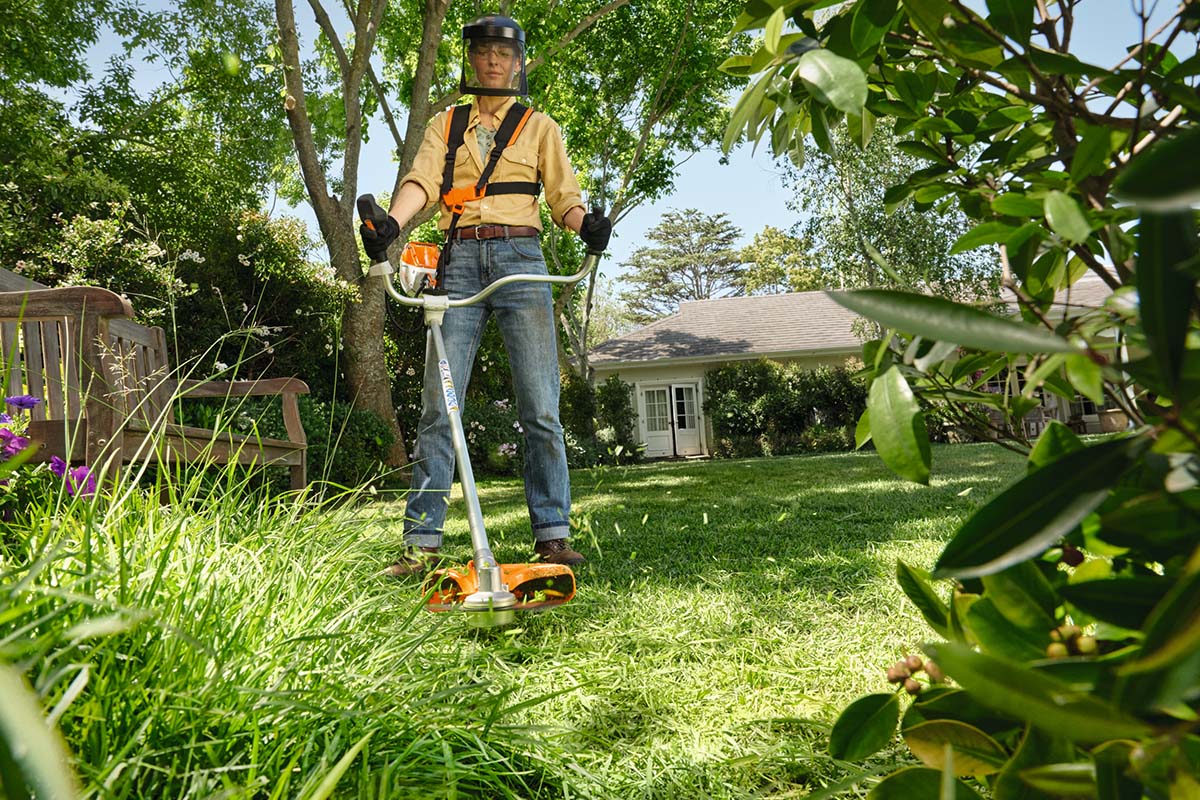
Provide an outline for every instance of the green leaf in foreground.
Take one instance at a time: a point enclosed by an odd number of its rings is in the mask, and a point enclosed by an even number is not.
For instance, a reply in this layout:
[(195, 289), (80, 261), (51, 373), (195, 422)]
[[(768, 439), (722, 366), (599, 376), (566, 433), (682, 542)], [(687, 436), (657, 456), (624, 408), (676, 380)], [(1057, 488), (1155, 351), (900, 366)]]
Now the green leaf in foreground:
[(1120, 738), (1139, 738), (1150, 733), (1149, 727), (1096, 697), (1076, 690), (1070, 685), (1015, 662), (979, 653), (963, 645), (943, 643), (925, 646), (925, 652), (951, 677), (981, 703), (1014, 718), (1033, 723), (1047, 732), (1075, 741), (1088, 743)]
[[(1003, 766), (1007, 759), (1007, 752), (996, 740), (975, 726), (956, 720), (944, 719), (927, 721), (911, 726), (903, 731), (903, 737), (910, 750), (927, 766), (940, 770), (950, 767), (957, 775), (978, 777), (993, 774)], [(945, 747), (948, 743), (953, 751), (953, 764), (946, 764)]]
[[(924, 767), (907, 767), (890, 775), (872, 789), (868, 795), (868, 800), (909, 800), (937, 798), (941, 796), (942, 775), (940, 771)], [(979, 794), (962, 780), (954, 779), (954, 797), (958, 800), (982, 800)]]
[(897, 366), (893, 366), (872, 382), (868, 395), (868, 409), (870, 413), (871, 437), (884, 463), (899, 476), (915, 482), (927, 485), (930, 474), (931, 452), (923, 415), (910, 387)]
[(897, 581), (902, 590), (935, 632), (946, 638), (951, 638), (948, 622), (949, 616), (949, 608), (935, 592), (929, 582), (929, 574), (923, 570), (911, 567), (898, 559), (897, 564)]
[(67, 753), (56, 732), (47, 726), (38, 702), (17, 671), (5, 665), (0, 665), (0, 741), (0, 795), (11, 797), (77, 798), (81, 793), (72, 776)]
[(1069, 532), (1106, 499), (1109, 491), (1148, 442), (1128, 438), (1107, 442), (1067, 454), (1057, 461), (1030, 473), (979, 509), (959, 530), (942, 552), (933, 574), (935, 578), (956, 577), (976, 577), (996, 572), (1040, 554)]
[(1062, 586), (1059, 590), (1061, 596), (1069, 602), (1095, 618), (1131, 630), (1140, 629), (1153, 609), (1164, 597), (1170, 585), (1167, 579), (1157, 576), (1122, 576), (1118, 577), (1085, 581)]
[(1071, 243), (1081, 243), (1087, 240), (1091, 232), (1091, 227), (1075, 199), (1063, 192), (1055, 191), (1047, 194), (1044, 199), (1045, 217), (1051, 229)]
[(823, 49), (814, 49), (804, 53), (798, 60), (792, 77), (800, 79), (819, 101), (845, 113), (860, 115), (867, 99), (867, 81), (863, 70), (856, 62)]
[(1056, 420), (1050, 420), (1036, 442), (1028, 457), (1028, 465), (1030, 469), (1034, 469), (1046, 466), (1060, 459), (1068, 453), (1083, 449), (1084, 445), (1076, 434), (1060, 421)]
[(993, 778), (993, 800), (1051, 800), (1050, 796), (1033, 790), (1019, 776), (1023, 770), (1046, 764), (1068, 761), (1074, 757), (1074, 745), (1060, 737), (1054, 737), (1031, 724), (1026, 727), (1019, 745), (1001, 772)]
[(856, 761), (870, 756), (889, 744), (899, 722), (899, 700), (897, 694), (871, 694), (858, 699), (843, 711), (831, 730), (829, 748), (830, 755), (837, 760)]
[(1200, 149), (1200, 125), (1186, 127), (1180, 134), (1157, 144), (1131, 161), (1114, 184), (1116, 194), (1145, 208), (1162, 211), (1183, 209), (1200, 203), (1200, 160), (1194, 156)]
[(1192, 211), (1170, 214), (1145, 213), (1142, 217), (1138, 233), (1139, 249), (1136, 278), (1143, 329), (1153, 358), (1158, 367), (1159, 376), (1173, 393), (1177, 389), (1184, 359), (1185, 341), (1195, 297), (1196, 278), (1177, 267), (1196, 256), (1200, 247), (1197, 243), (1196, 230)]
[(1006, 353), (1031, 353), (1075, 352), (1076, 348), (1065, 339), (1047, 330), (1013, 319), (995, 316), (975, 308), (935, 296), (891, 290), (866, 289), (853, 291), (827, 293), (830, 298), (842, 306), (891, 328), (937, 341), (951, 341), (967, 347)]
[(1059, 763), (1030, 768), (1019, 773), (1021, 779), (1032, 787), (1055, 797), (1065, 798), (1072, 797), (1083, 797), (1092, 798), (1096, 796), (1096, 785), (1094, 764), (1088, 763)]

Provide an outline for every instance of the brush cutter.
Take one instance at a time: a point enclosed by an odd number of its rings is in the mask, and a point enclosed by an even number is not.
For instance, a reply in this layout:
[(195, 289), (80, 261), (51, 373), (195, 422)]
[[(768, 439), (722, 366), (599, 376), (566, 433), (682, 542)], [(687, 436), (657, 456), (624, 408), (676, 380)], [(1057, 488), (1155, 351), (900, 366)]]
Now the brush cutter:
[[(579, 272), (568, 276), (521, 274), (502, 277), (477, 294), (461, 299), (450, 299), (441, 288), (443, 270), (448, 260), (443, 252), (440, 259), (433, 244), (411, 242), (401, 256), (401, 284), (407, 294), (397, 291), (392, 278), (394, 270), (386, 260), (371, 266), (369, 275), (383, 277), (387, 294), (403, 305), (422, 308), (427, 329), (427, 353), (431, 344), (441, 372), (444, 407), (451, 427), (451, 436), (466, 507), (474, 559), (462, 569), (449, 568), (433, 571), (425, 581), (428, 611), (465, 610), (469, 624), (484, 627), (510, 624), (518, 611), (537, 610), (564, 604), (574, 597), (576, 585), (573, 572), (565, 565), (544, 563), (498, 564), (490, 549), (468, 453), (456, 394), (440, 327), (447, 308), (474, 305), (505, 285), (522, 281), (567, 284), (578, 282), (587, 276), (597, 265), (600, 253), (588, 251)], [(362, 223), (372, 230), (386, 218), (386, 211), (377, 204), (372, 194), (359, 196), (357, 206)]]

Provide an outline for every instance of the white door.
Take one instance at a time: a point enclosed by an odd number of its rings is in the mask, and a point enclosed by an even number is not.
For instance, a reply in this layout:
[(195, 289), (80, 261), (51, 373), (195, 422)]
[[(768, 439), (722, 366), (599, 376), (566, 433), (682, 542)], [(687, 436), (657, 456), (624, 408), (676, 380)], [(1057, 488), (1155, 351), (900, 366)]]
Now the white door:
[(684, 384), (671, 386), (673, 401), (673, 420), (675, 427), (675, 455), (679, 456), (698, 455), (702, 454), (696, 384)]
[(669, 387), (645, 388), (642, 393), (642, 402), (641, 417), (643, 429), (643, 440), (646, 446), (645, 455), (652, 457), (669, 456), (673, 454), (673, 439), (671, 427), (671, 415)]

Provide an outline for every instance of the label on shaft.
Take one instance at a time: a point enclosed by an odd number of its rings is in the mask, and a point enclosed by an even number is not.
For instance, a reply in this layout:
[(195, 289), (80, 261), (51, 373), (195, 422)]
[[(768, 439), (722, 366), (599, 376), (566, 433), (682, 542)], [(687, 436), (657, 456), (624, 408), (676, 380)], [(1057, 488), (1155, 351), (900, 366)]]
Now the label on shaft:
[(445, 400), (448, 411), (459, 411), (456, 395), (451, 376), (450, 368), (447, 360), (441, 359), (438, 363)]

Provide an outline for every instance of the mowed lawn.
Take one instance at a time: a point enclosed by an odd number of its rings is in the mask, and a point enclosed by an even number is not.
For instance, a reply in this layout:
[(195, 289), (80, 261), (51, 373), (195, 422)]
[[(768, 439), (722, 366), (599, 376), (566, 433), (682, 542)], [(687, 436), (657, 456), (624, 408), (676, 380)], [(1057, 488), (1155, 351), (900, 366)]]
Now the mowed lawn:
[[(930, 488), (902, 482), (872, 453), (706, 462), (672, 462), (574, 472), (574, 511), (581, 524), (574, 540), (590, 561), (578, 570), (579, 592), (572, 604), (547, 613), (523, 616), (512, 630), (482, 635), (458, 628), (452, 619), (428, 646), (472, 652), (489, 678), (513, 688), (513, 702), (552, 695), (508, 717), (505, 723), (536, 726), (570, 762), (558, 764), (564, 789), (598, 797), (746, 797), (765, 792), (811, 789), (847, 773), (824, 755), (826, 729), (846, 703), (864, 692), (889, 690), (884, 671), (897, 657), (915, 650), (931, 633), (894, 583), (896, 560), (929, 569), (952, 531), (977, 507), (1024, 470), (1022, 459), (993, 445), (936, 446), (935, 475)], [(528, 524), (520, 481), (486, 480), (480, 495), (494, 550), (502, 562), (528, 559)], [(451, 507), (446, 549), (455, 562), (469, 559), (468, 534), (459, 502)], [(417, 590), (415, 583), (383, 591), (398, 604), (406, 603)], [(375, 533), (384, 559), (393, 534)]]

